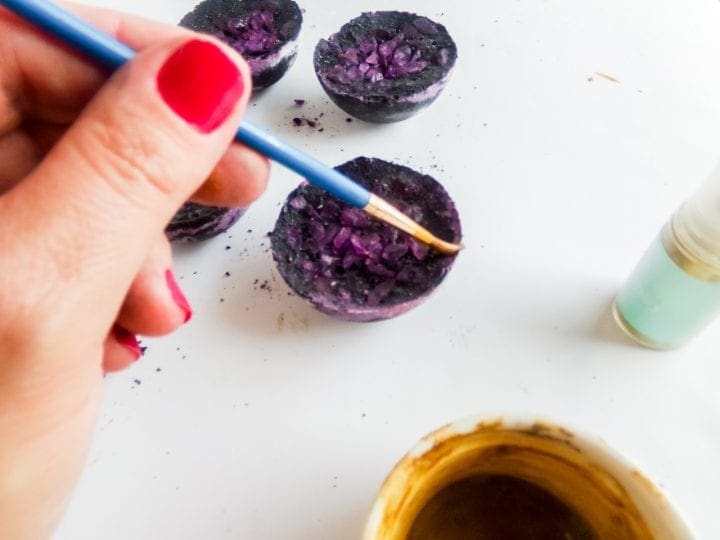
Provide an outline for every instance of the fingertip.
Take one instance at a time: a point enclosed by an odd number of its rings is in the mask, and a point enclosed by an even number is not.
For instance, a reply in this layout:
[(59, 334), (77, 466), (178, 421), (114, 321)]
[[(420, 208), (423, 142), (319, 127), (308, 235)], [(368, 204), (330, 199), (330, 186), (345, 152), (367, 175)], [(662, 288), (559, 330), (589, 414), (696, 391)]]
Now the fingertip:
[(169, 268), (164, 271), (166, 283), (172, 299), (176, 306), (181, 311), (183, 318), (183, 324), (189, 322), (192, 317), (193, 312), (189, 302), (176, 281), (173, 271)]
[(117, 372), (125, 369), (141, 358), (142, 354), (142, 349), (136, 336), (120, 325), (115, 323), (105, 342), (102, 368), (105, 373)]
[(167, 57), (157, 73), (157, 89), (162, 99), (174, 113), (201, 133), (208, 134), (223, 126), (236, 110), (241, 107), (252, 89), (246, 86), (246, 80), (242, 72), (242, 63), (225, 47), (221, 47), (217, 40), (193, 38), (185, 41)]
[(118, 316), (118, 323), (133, 332), (149, 336), (159, 336), (169, 334), (190, 320), (192, 313), (190, 304), (182, 292), (172, 271), (171, 245), (163, 235), (157, 242), (133, 281)]

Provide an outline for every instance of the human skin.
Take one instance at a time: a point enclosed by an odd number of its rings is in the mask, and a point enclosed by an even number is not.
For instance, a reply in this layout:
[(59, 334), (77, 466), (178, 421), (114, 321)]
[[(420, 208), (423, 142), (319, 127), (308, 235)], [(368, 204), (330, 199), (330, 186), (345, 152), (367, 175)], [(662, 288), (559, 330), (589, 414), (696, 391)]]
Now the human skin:
[[(67, 7), (139, 51), (138, 55), (111, 77), (0, 8), (0, 278), (0, 538), (32, 539), (49, 537), (61, 517), (82, 468), (96, 422), (104, 373), (124, 369), (141, 356), (135, 335), (167, 335), (189, 319), (192, 309), (172, 277), (171, 251), (162, 229), (185, 200), (220, 206), (247, 206), (262, 193), (270, 170), (265, 158), (232, 141), (251, 91), (249, 71), (241, 57), (212, 38), (119, 13), (76, 5)], [(168, 66), (196, 41), (212, 44), (191, 49), (212, 51), (228, 73), (237, 75), (227, 89), (215, 93), (225, 106), (188, 112), (187, 95), (173, 96), (167, 80), (178, 81), (178, 88), (190, 88), (194, 66), (170, 72)], [(202, 119), (214, 110), (217, 114), (211, 123)]]

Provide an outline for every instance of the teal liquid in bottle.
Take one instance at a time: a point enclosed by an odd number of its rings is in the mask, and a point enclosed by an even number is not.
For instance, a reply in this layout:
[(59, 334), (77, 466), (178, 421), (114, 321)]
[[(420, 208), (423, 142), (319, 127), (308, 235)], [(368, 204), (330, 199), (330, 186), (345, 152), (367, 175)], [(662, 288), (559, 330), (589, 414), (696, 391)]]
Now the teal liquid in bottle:
[(682, 345), (708, 325), (720, 312), (720, 165), (695, 195), (681, 206), (648, 249), (617, 296), (613, 308), (615, 318), (621, 328), (640, 344), (653, 348), (668, 349)]
[(673, 241), (672, 232), (666, 230), (655, 239), (617, 296), (614, 307), (614, 315), (621, 328), (634, 339), (645, 346), (661, 349), (670, 349), (680, 346), (699, 332), (713, 320), (720, 310), (720, 282), (701, 278), (691, 273), (687, 267), (683, 268), (682, 261), (675, 261), (673, 246), (666, 248), (665, 243)]

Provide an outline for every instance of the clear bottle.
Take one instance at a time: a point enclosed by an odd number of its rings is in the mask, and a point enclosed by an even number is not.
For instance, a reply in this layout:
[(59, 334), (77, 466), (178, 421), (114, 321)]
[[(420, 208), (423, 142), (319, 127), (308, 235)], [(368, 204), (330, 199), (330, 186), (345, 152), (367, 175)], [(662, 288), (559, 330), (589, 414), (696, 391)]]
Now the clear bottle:
[(641, 344), (652, 348), (669, 349), (682, 345), (709, 324), (720, 311), (720, 165), (699, 190), (677, 210), (648, 249), (619, 293), (613, 307), (614, 318), (627, 334)]

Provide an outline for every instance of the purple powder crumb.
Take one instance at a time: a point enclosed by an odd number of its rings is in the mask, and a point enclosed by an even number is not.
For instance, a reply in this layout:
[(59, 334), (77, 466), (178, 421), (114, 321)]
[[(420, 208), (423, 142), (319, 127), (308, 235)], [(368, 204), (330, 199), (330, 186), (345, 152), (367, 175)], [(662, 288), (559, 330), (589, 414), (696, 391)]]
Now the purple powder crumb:
[(229, 277), (231, 275), (230, 272), (226, 271), (224, 275), (226, 276), (224, 277)]
[(156, 372), (161, 372), (162, 370), (162, 369), (158, 367), (158, 368), (155, 369)]
[(142, 384), (142, 381), (139, 379), (134, 379), (133, 382), (134, 384), (138, 385), (138, 386)]
[(292, 122), (295, 127), (299, 127), (306, 126), (312, 129), (316, 128), (318, 125), (317, 118), (314, 120), (309, 118), (301, 117), (293, 117)]
[(304, 105), (306, 101), (303, 99), (296, 99), (294, 100), (295, 104), (299, 107), (301, 107)]
[(230, 250), (231, 248), (231, 246), (227, 245), (225, 246), (225, 250)]
[(349, 123), (353, 122), (353, 119), (349, 117), (347, 117), (346, 120), (347, 123)]

